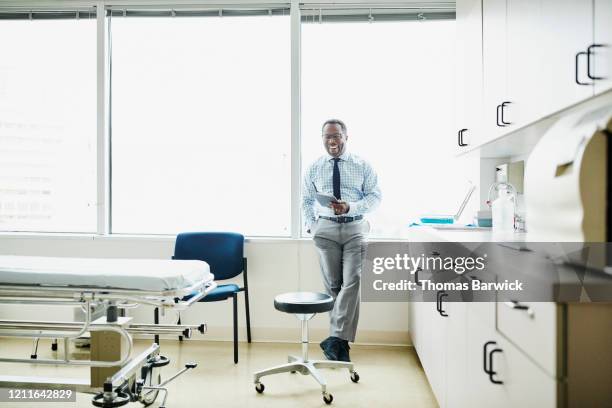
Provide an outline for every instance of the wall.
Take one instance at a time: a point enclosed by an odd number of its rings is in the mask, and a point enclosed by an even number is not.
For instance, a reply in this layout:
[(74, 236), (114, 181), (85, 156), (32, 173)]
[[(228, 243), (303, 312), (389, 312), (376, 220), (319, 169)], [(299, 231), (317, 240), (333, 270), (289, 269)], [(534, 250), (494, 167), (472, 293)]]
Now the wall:
[[(245, 249), (248, 262), (252, 333), (253, 341), (297, 341), (299, 334), (298, 320), (290, 315), (276, 311), (273, 306), (274, 295), (284, 292), (303, 290), (323, 291), (317, 257), (312, 240), (254, 239), (248, 241)], [(174, 237), (131, 237), (0, 235), (0, 254), (9, 255), (102, 257), (169, 259), (173, 253)], [(363, 344), (409, 344), (408, 327), (408, 305), (404, 303), (362, 303), (357, 342)], [(208, 323), (208, 334), (202, 339), (219, 340), (232, 340), (232, 305), (230, 301), (198, 304), (182, 314), (184, 323)], [(0, 305), (0, 318), (19, 319), (39, 319), (40, 308)], [(327, 337), (328, 315), (316, 315), (311, 324), (311, 336), (313, 341)], [(72, 309), (57, 307), (44, 318), (50, 320), (72, 319)], [(142, 306), (130, 313), (138, 322), (152, 322), (152, 309)], [(246, 339), (243, 297), (239, 297), (240, 339)], [(173, 312), (166, 315), (163, 320), (170, 322), (176, 317)]]

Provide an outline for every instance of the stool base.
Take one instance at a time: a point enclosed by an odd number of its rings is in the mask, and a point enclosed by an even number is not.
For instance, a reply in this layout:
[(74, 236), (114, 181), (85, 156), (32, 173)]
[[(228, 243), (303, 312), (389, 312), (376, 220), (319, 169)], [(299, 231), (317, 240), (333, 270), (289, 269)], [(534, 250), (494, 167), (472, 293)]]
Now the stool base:
[[(359, 375), (354, 369), (353, 363), (349, 362), (330, 360), (310, 360), (308, 357), (308, 322), (316, 313), (298, 313), (294, 315), (301, 321), (302, 340), (301, 338), (302, 353), (302, 357), (292, 356), (288, 356), (288, 363), (260, 371), (254, 373), (254, 382), (256, 391), (260, 394), (264, 392), (265, 386), (259, 381), (264, 376), (287, 372), (300, 373), (303, 375), (310, 375), (320, 384), (324, 402), (331, 405), (334, 396), (327, 392), (327, 384), (325, 379), (319, 372), (318, 368), (344, 368), (349, 370), (351, 380), (356, 384), (359, 380)], [(275, 307), (277, 301), (275, 298)]]
[(287, 372), (298, 372), (304, 375), (310, 375), (320, 384), (323, 395), (327, 393), (326, 386), (327, 384), (325, 379), (320, 373), (318, 369), (321, 368), (343, 368), (348, 369), (352, 376), (356, 373), (352, 362), (325, 360), (314, 360), (304, 361), (301, 357), (293, 356), (288, 356), (288, 363), (267, 369), (259, 371), (254, 374), (254, 382), (256, 385), (260, 383), (260, 378), (269, 375)]

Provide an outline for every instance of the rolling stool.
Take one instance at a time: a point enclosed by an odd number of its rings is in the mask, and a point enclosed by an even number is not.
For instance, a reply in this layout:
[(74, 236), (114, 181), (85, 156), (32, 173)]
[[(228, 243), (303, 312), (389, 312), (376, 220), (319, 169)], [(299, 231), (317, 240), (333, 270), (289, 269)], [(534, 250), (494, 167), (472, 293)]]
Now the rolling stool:
[(319, 372), (317, 368), (347, 368), (351, 374), (350, 378), (355, 383), (359, 381), (359, 375), (354, 369), (352, 362), (321, 360), (308, 360), (308, 322), (316, 313), (327, 312), (333, 308), (334, 300), (331, 296), (322, 293), (304, 292), (292, 292), (276, 296), (274, 303), (275, 308), (280, 311), (293, 314), (301, 321), (302, 335), (302, 357), (288, 356), (288, 363), (254, 373), (255, 390), (259, 393), (263, 393), (265, 386), (259, 380), (264, 376), (286, 372), (298, 372), (304, 375), (311, 375), (321, 386), (324, 402), (330, 405), (334, 397), (326, 391), (326, 381)]

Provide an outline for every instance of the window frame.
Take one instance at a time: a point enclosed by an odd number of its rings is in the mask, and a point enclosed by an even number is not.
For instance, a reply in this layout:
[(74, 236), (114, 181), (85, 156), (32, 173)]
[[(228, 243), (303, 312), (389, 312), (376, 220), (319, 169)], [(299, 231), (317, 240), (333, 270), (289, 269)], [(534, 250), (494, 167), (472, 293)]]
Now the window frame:
[[(96, 150), (97, 229), (94, 235), (106, 237), (125, 235), (112, 233), (111, 194), (112, 176), (110, 146), (112, 142), (110, 108), (110, 62), (111, 46), (110, 35), (112, 18), (108, 17), (108, 9), (119, 10), (124, 8), (145, 10), (149, 9), (175, 10), (200, 8), (221, 10), (225, 8), (243, 9), (277, 9), (284, 5), (289, 7), (290, 18), (291, 70), (291, 176), (290, 237), (265, 237), (260, 239), (284, 240), (289, 239), (302, 239), (301, 192), (302, 175), (301, 136), (301, 24), (341, 21), (361, 21), (365, 18), (375, 22), (378, 15), (381, 22), (396, 18), (404, 21), (434, 19), (455, 19), (455, 3), (445, 2), (433, 2), (425, 8), (416, 6), (409, 1), (387, 5), (383, 3), (348, 3), (344, 5), (327, 0), (311, 3), (301, 3), (297, 0), (284, 1), (274, 0), (264, 3), (248, 0), (236, 0), (229, 3), (211, 3), (205, 0), (194, 0), (188, 5), (173, 5), (153, 0), (101, 0), (97, 1), (65, 0), (11, 0), (0, 5), (0, 12), (12, 12), (14, 18), (32, 19), (34, 9), (49, 15), (55, 11), (62, 11), (55, 18), (68, 18), (67, 15), (78, 10), (96, 8), (96, 14)], [(59, 233), (24, 233), (28, 235), (71, 235)], [(1, 231), (1, 235), (23, 234)], [(401, 16), (401, 10), (405, 10), (405, 15)], [(92, 234), (71, 234), (89, 236)]]

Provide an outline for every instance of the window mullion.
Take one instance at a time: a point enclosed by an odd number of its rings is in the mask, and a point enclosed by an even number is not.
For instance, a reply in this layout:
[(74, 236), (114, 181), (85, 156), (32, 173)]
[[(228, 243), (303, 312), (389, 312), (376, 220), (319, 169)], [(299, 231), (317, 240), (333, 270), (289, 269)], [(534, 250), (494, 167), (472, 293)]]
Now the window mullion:
[(97, 14), (96, 18), (97, 24), (96, 36), (97, 48), (96, 66), (97, 92), (96, 114), (97, 132), (97, 171), (96, 175), (97, 185), (97, 233), (101, 235), (105, 235), (110, 233), (110, 171), (109, 148), (109, 83), (108, 79), (109, 67), (108, 61), (109, 55), (109, 29), (103, 0), (97, 3)]
[(301, 13), (298, 0), (292, 0), (290, 13), (291, 23), (291, 130), (291, 237), (295, 239), (300, 237), (301, 233), (301, 211), (300, 206), (301, 192), (301, 97)]

